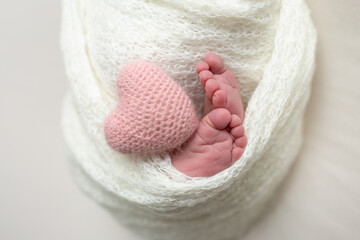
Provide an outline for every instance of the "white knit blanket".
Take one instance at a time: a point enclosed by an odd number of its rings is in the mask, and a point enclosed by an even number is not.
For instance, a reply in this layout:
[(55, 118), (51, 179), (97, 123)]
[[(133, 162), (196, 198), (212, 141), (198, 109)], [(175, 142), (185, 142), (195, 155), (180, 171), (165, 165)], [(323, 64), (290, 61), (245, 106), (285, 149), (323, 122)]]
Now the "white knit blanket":
[[(69, 91), (64, 103), (63, 118), (63, 127), (75, 178), (82, 189), (98, 202), (110, 210), (120, 222), (148, 239), (165, 240), (221, 240), (244, 234), (250, 225), (263, 209), (296, 157), (302, 141), (303, 114), (308, 100), (314, 67), (316, 32), (309, 16), (309, 11), (303, 0), (181, 0), (63, 0), (63, 16), (61, 41), (69, 83)], [(195, 65), (207, 52), (214, 52), (220, 55), (239, 80), (246, 109), (244, 125), (248, 139), (248, 144), (242, 157), (234, 165), (212, 177), (204, 178), (189, 178), (173, 168), (168, 153), (161, 156), (129, 156), (114, 151), (107, 145), (104, 135), (104, 122), (107, 116), (117, 104), (116, 76), (123, 66), (132, 60), (143, 60), (155, 63), (171, 75), (191, 98), (200, 118), (202, 114), (204, 94), (196, 74)]]

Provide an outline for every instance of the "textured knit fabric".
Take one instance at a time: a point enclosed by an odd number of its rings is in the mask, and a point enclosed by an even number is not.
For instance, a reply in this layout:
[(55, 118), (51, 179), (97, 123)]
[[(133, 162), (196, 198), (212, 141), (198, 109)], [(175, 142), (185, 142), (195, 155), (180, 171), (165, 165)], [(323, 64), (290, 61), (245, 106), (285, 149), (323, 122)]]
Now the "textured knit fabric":
[[(316, 33), (310, 18), (308, 9), (303, 0), (215, 0), (211, 1), (199, 0), (63, 0), (62, 46), (69, 83), (69, 92), (64, 104), (63, 127), (75, 178), (82, 189), (94, 199), (107, 208), (119, 221), (147, 239), (165, 240), (221, 240), (244, 234), (250, 225), (261, 212), (293, 162), (300, 148), (302, 140), (303, 116), (310, 92), (311, 81), (314, 68)], [(211, 177), (205, 178), (189, 178), (175, 169), (168, 154), (134, 155), (121, 154), (110, 147), (105, 139), (104, 126), (107, 117), (119, 103), (116, 80), (121, 68), (130, 62), (140, 60), (151, 62), (162, 69), (183, 88), (194, 104), (195, 111), (201, 118), (204, 99), (204, 94), (194, 67), (209, 51), (220, 55), (239, 80), (246, 109), (244, 125), (248, 140), (248, 144), (241, 159), (227, 169)]]
[(119, 103), (114, 111), (110, 114), (105, 123), (105, 134), (107, 141), (112, 148), (122, 153), (159, 153), (174, 149), (182, 144), (189, 139), (196, 129), (198, 122), (194, 108), (190, 99), (182, 89), (177, 85), (175, 81), (167, 76), (167, 74), (157, 67), (147, 62), (135, 62), (126, 65), (119, 74), (117, 82), (119, 93)]

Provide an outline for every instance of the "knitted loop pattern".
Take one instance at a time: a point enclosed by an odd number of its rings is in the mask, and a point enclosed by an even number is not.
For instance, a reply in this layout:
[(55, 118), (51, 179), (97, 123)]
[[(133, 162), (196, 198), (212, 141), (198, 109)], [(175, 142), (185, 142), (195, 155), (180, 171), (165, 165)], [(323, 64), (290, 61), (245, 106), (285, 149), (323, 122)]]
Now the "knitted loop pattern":
[[(122, 223), (147, 239), (165, 240), (217, 240), (228, 239), (244, 233), (263, 210), (276, 188), (283, 179), (299, 151), (302, 140), (303, 116), (309, 96), (315, 57), (316, 32), (309, 16), (309, 11), (303, 0), (180, 0), (63, 0), (62, 46), (69, 83), (69, 93), (64, 101), (63, 122), (64, 137), (68, 146), (74, 176), (79, 186), (90, 196), (105, 207)], [(121, 69), (130, 62), (141, 60), (152, 63), (162, 69), (182, 88), (192, 101), (196, 114), (201, 118), (204, 99), (204, 94), (194, 67), (209, 51), (219, 54), (240, 82), (244, 104), (246, 108), (244, 127), (247, 134), (248, 144), (241, 159), (227, 169), (211, 177), (205, 178), (189, 178), (175, 169), (168, 154), (123, 154), (116, 151), (107, 143), (104, 131), (104, 124), (108, 116), (121, 102), (118, 95), (116, 79)]]
[(135, 62), (127, 65), (122, 69), (117, 80), (120, 100), (119, 104), (116, 108), (109, 116), (105, 124), (105, 134), (107, 141), (111, 147), (120, 152), (125, 153), (158, 153), (176, 148), (186, 141), (195, 132), (198, 122), (196, 115), (190, 99), (182, 89), (177, 85), (175, 81), (169, 78), (166, 73), (150, 63), (144, 62)]

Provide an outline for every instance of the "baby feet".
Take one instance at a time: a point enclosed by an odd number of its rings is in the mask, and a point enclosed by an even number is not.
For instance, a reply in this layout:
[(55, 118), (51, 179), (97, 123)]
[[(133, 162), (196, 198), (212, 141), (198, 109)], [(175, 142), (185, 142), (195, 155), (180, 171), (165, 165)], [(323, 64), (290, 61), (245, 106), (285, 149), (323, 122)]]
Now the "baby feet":
[(205, 56), (205, 62), (199, 62), (196, 67), (199, 75), (200, 81), (206, 93), (204, 113), (206, 114), (213, 109), (218, 108), (225, 108), (229, 110), (231, 114), (236, 114), (242, 119), (244, 119), (244, 111), (241, 96), (239, 83), (236, 79), (235, 75), (225, 66), (221, 57), (213, 53), (210, 53)]
[(199, 124), (195, 134), (189, 142), (184, 146), (183, 150), (176, 150), (171, 155), (172, 163), (175, 168), (187, 175), (193, 177), (202, 177), (211, 176), (229, 167), (242, 156), (245, 147), (247, 143), (247, 139), (244, 133), (244, 128), (242, 125), (244, 114), (239, 84), (234, 75), (224, 64), (220, 56), (210, 53), (205, 56), (205, 62), (198, 62), (197, 69), (201, 83), (206, 93), (204, 110), (206, 115)]

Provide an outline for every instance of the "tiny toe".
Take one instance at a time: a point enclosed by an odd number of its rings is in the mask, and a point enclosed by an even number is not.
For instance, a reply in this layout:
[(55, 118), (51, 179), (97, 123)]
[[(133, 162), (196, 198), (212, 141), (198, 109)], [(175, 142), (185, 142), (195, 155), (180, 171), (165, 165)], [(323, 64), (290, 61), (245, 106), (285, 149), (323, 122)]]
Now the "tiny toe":
[(213, 96), (215, 92), (215, 91), (219, 90), (219, 86), (215, 79), (209, 79), (208, 81), (207, 79), (205, 86), (205, 90), (206, 96), (211, 103)]
[(219, 108), (212, 111), (207, 115), (203, 118), (208, 120), (210, 121), (207, 121), (210, 126), (212, 126), (212, 127), (220, 130), (226, 128), (229, 123), (231, 119), (231, 115), (229, 111), (227, 109), (223, 108)]
[(232, 129), (231, 130), (231, 135), (236, 138), (239, 138), (243, 136), (245, 132), (243, 125), (240, 125)]
[(214, 108), (225, 108), (227, 103), (227, 97), (226, 93), (222, 90), (217, 90), (214, 94), (212, 98), (212, 103)]
[(215, 74), (223, 74), (221, 73), (225, 72), (226, 68), (221, 57), (218, 55), (214, 53), (209, 53), (205, 56), (205, 60), (206, 62), (209, 66), (210, 71), (214, 73)]
[(242, 155), (244, 151), (245, 150), (239, 147), (234, 147), (232, 151), (232, 163), (235, 163)]
[(245, 135), (235, 140), (235, 144), (236, 146), (241, 148), (245, 148), (245, 147), (247, 144), (247, 138)]
[(205, 70), (209, 70), (209, 65), (205, 62), (201, 61), (196, 64), (197, 73), (201, 73), (200, 72)]
[(232, 119), (230, 125), (231, 128), (233, 128), (242, 124), (242, 120), (238, 115), (234, 114), (232, 114)]
[(206, 70), (204, 70), (200, 72), (199, 75), (200, 81), (202, 86), (205, 87), (206, 81), (213, 77), (213, 75), (210, 71)]

